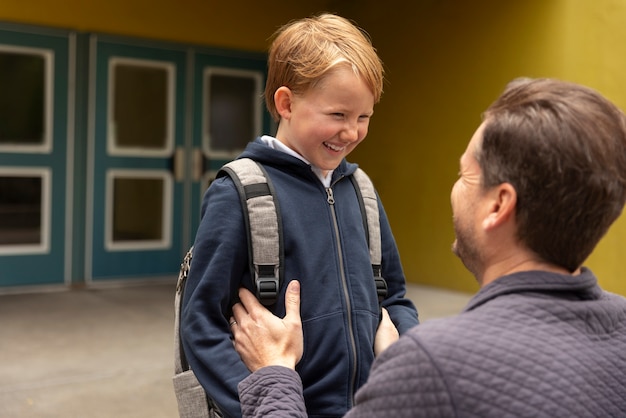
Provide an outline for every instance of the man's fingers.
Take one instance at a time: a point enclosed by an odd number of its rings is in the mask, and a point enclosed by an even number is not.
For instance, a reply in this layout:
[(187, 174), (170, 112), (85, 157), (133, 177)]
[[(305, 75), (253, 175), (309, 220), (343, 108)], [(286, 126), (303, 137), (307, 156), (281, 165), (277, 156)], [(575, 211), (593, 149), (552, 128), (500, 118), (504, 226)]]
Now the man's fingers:
[(256, 302), (258, 303), (256, 298), (254, 294), (244, 287), (240, 287), (239, 292), (239, 298), (245, 309), (249, 311), (251, 306)]
[(229, 321), (229, 325), (232, 333), (233, 326), (233, 322), (238, 323), (243, 323), (251, 314), (257, 307), (264, 308), (258, 301), (254, 294), (247, 289), (243, 287), (241, 287), (238, 292), (240, 301), (233, 305), (232, 310), (232, 314), (233, 318)]
[[(235, 321), (240, 322), (246, 317), (258, 318), (266, 312), (266, 308), (259, 302), (255, 295), (243, 286), (239, 291), (240, 302), (233, 305), (232, 312)], [(288, 285), (285, 295), (285, 310), (286, 314), (284, 320), (294, 323), (300, 323), (300, 283), (296, 280), (292, 280)]]
[(300, 322), (300, 283), (296, 280), (292, 280), (289, 284), (285, 296), (285, 310), (286, 314), (285, 319), (289, 318), (289, 320)]
[(229, 321), (229, 326), (233, 321), (237, 322), (241, 320), (244, 316), (248, 314), (245, 308), (242, 304), (242, 303), (239, 302), (232, 306), (232, 317)]
[(381, 308), (382, 317), (381, 320), (384, 321), (391, 321), (391, 319), (388, 312), (386, 308), (382, 307), (384, 308)]
[(376, 357), (385, 350), (389, 346), (399, 339), (399, 334), (386, 309), (382, 307), (382, 318), (379, 324), (377, 332), (376, 331), (374, 350)]
[(303, 354), (303, 343), (302, 326), (300, 318), (300, 283), (294, 280), (288, 284), (285, 295), (285, 316), (282, 320), (260, 304), (254, 294), (243, 288), (239, 290), (240, 302), (233, 306), (233, 316), (237, 323), (232, 326), (235, 350), (239, 353), (245, 365), (252, 371), (270, 365), (277, 365), (292, 368), (299, 362)]

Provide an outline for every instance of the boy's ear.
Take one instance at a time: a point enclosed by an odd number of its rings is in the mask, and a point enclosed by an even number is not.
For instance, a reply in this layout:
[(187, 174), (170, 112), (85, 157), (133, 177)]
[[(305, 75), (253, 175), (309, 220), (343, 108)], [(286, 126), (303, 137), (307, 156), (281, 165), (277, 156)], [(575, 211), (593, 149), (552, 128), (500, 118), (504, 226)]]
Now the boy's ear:
[(487, 215), (483, 221), (483, 226), (485, 229), (489, 229), (500, 226), (514, 218), (517, 201), (517, 194), (515, 188), (509, 183), (502, 183), (489, 192), (490, 196), (488, 203), (488, 211)]
[(282, 86), (276, 90), (274, 94), (274, 101), (276, 109), (281, 118), (285, 119), (289, 119), (291, 114), (292, 98), (293, 93), (287, 86)]

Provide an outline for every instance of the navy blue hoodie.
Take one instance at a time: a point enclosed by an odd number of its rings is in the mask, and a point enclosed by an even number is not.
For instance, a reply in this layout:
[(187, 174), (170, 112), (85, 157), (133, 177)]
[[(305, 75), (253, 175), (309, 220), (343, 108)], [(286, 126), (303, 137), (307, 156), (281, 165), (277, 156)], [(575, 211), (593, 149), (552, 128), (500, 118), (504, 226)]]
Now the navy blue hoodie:
[[(301, 313), (304, 335), (304, 354), (297, 368), (303, 382), (306, 405), (309, 416), (343, 416), (352, 405), (354, 393), (366, 380), (374, 358), (373, 345), (379, 318), (379, 308), (363, 222), (355, 190), (349, 178), (358, 166), (343, 160), (332, 176), (331, 186), (334, 203), (329, 204), (328, 191), (306, 163), (281, 151), (274, 150), (258, 139), (249, 144), (241, 156), (250, 158), (263, 164), (274, 185), (282, 217), (285, 260), (285, 273), (278, 301), (272, 310), (277, 316), (284, 317), (284, 292), (288, 282), (296, 278), (301, 284)], [(248, 258), (248, 246), (240, 200), (232, 179), (221, 176), (211, 184), (203, 199), (201, 221), (194, 244), (194, 255), (184, 297), (181, 330), (184, 350), (190, 365), (202, 385), (227, 416), (241, 416), (236, 385), (250, 373), (233, 348), (228, 321), (240, 285), (252, 289)], [(412, 302), (405, 298), (405, 279), (396, 245), (385, 213), (379, 200), (382, 247), (382, 274), (388, 285), (388, 295), (383, 304), (401, 334), (418, 323), (416, 310)]]

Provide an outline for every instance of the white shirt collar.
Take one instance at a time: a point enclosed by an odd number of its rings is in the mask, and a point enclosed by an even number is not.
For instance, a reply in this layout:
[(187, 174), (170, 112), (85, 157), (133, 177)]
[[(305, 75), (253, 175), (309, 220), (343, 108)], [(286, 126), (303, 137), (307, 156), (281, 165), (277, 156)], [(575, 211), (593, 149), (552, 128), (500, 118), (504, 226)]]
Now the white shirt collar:
[(284, 144), (274, 137), (267, 135), (263, 135), (261, 138), (262, 141), (271, 148), (278, 150), (297, 158), (304, 162), (310, 166), (312, 170), (324, 185), (326, 187), (330, 187), (333, 170), (328, 171), (325, 177), (320, 169), (314, 166), (309, 162), (302, 156)]

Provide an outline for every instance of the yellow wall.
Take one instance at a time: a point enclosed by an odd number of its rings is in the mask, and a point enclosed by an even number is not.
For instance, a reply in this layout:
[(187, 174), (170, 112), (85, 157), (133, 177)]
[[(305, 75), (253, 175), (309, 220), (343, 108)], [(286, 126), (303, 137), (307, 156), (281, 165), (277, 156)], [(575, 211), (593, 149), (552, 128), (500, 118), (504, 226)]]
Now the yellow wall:
[[(364, 9), (366, 14), (360, 21), (371, 33), (388, 68), (386, 92), (373, 120), (368, 140), (355, 152), (355, 157), (374, 178), (389, 214), (409, 280), (461, 290), (475, 291), (478, 285), (449, 250), (453, 239), (449, 193), (458, 171), (458, 160), (473, 132), (480, 122), (480, 114), (501, 91), (510, 79), (521, 76), (562, 78), (584, 83), (601, 91), (622, 107), (626, 108), (626, 54), (622, 53), (626, 40), (626, 3), (621, 0), (601, 0), (592, 2), (568, 0), (529, 0), (513, 2), (482, 0), (479, 7), (472, 1), (423, 1), (372, 12), (376, 2), (372, 0)], [(626, 221), (623, 215), (587, 263), (600, 277), (600, 282), (606, 289), (626, 295), (626, 285), (621, 268), (620, 258), (626, 258)]]
[[(566, 15), (564, 51), (568, 64), (564, 77), (594, 87), (611, 99), (622, 109), (626, 109), (626, 54), (623, 49), (626, 44), (626, 3), (622, 0), (606, 0), (590, 2), (579, 1), (569, 2), (563, 0), (563, 8)], [(605, 289), (626, 295), (626, 282), (623, 271), (623, 263), (626, 259), (626, 215), (622, 214), (620, 218), (597, 247), (587, 264), (599, 276), (601, 284)]]
[[(387, 68), (387, 83), (382, 101), (377, 107), (368, 138), (355, 152), (351, 160), (359, 162), (372, 176), (383, 199), (397, 239), (409, 281), (468, 291), (477, 290), (474, 280), (450, 251), (453, 235), (449, 202), (449, 192), (458, 172), (458, 159), (480, 120), (480, 114), (512, 78), (520, 76), (550, 76), (581, 82), (599, 90), (626, 109), (626, 56), (622, 48), (626, 43), (626, 2), (622, 0), (530, 0), (518, 1), (484, 0), (469, 2), (465, 0), (420, 0), (412, 2), (402, 0), (266, 1), (252, 0), (237, 2), (205, 0), (1, 0), (0, 20), (55, 26), (79, 30), (110, 33), (198, 44), (264, 51), (267, 47), (267, 39), (278, 26), (290, 20), (321, 10), (336, 11), (355, 20), (371, 34)], [(620, 260), (626, 258), (626, 221), (623, 215), (591, 257), (588, 264), (600, 277), (601, 284), (607, 289), (626, 295), (626, 282), (622, 278)]]
[(326, 8), (327, 1), (277, 1), (267, 2), (250, 0), (246, 1), (210, 0), (1, 0), (0, 5), (0, 20), (65, 28), (81, 31), (107, 33), (170, 41), (260, 51), (267, 49), (267, 39), (277, 27), (292, 19), (301, 17)]
[(535, 76), (553, 74), (558, 70), (557, 60), (551, 59), (551, 54), (559, 48), (560, 38), (551, 32), (556, 11), (542, 0), (518, 2), (484, 1), (479, 13), (471, 2), (423, 2), (394, 9), (383, 20), (412, 22), (410, 36), (405, 25), (392, 26), (392, 33), (371, 32), (380, 50), (388, 68), (388, 84), (385, 95), (373, 120), (370, 137), (358, 152), (359, 159), (372, 175), (379, 188), (392, 223), (408, 278), (422, 283), (469, 291), (478, 289), (475, 281), (449, 249), (454, 238), (448, 194), (458, 174), (458, 160), (474, 131), (480, 123), (480, 114), (501, 91), (509, 80), (518, 76)]

